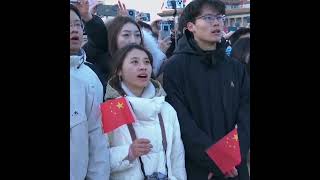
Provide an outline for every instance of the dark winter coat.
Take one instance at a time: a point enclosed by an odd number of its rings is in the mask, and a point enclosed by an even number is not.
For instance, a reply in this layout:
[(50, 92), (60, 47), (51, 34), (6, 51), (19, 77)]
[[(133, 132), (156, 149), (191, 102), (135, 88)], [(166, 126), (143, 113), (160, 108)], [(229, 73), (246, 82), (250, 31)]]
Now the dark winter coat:
[(237, 124), (242, 159), (242, 163), (237, 167), (239, 176), (231, 179), (248, 180), (247, 158), (250, 142), (250, 92), (249, 79), (244, 66), (235, 60), (225, 55), (224, 49), (218, 45), (217, 50), (211, 51), (202, 51), (188, 32), (178, 41), (178, 45), (173, 55), (170, 59), (164, 71), (163, 82), (164, 88), (167, 94), (166, 100), (174, 107), (177, 112), (180, 124), (182, 137), (185, 148), (186, 156), (186, 165), (187, 175), (189, 180), (198, 180), (207, 179), (210, 171), (216, 175), (215, 179), (224, 179), (221, 172), (205, 152), (208, 148), (233, 129)]

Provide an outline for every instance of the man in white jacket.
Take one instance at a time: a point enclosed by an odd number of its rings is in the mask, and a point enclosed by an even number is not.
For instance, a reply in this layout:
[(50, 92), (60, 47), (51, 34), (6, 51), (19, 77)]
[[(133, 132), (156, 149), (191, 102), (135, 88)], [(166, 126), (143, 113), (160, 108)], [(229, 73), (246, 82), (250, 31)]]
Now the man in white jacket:
[(108, 180), (110, 175), (109, 152), (107, 142), (102, 132), (100, 104), (103, 100), (103, 88), (97, 76), (89, 67), (84, 64), (86, 58), (85, 53), (80, 47), (81, 47), (83, 33), (83, 27), (78, 9), (70, 3), (70, 180)]

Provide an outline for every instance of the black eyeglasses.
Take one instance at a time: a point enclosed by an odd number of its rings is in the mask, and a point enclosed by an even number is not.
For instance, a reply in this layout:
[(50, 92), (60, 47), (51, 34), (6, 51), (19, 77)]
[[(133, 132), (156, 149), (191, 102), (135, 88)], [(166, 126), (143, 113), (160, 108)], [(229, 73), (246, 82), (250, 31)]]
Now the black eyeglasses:
[(216, 15), (206, 14), (208, 15), (203, 15), (196, 18), (197, 19), (201, 19), (207, 22), (208, 23), (214, 23), (215, 19), (216, 20), (219, 22), (224, 22), (225, 20), (225, 15)]

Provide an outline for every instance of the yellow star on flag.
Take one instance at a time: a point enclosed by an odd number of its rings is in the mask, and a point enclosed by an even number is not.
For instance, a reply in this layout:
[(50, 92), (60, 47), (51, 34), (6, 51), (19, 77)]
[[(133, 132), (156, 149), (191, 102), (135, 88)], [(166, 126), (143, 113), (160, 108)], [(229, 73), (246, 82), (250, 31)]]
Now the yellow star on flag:
[(118, 102), (116, 106), (120, 109), (123, 108), (124, 108), (123, 105), (123, 103)]
[(235, 139), (233, 140), (238, 141), (238, 136), (239, 135), (235, 134), (232, 139)]

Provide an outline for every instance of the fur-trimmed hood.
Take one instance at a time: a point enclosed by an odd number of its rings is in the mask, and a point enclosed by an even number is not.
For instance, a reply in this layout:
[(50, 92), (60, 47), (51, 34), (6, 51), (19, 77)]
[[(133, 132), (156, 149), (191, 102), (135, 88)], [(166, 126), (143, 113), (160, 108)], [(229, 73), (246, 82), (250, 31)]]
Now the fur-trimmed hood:
[[(104, 98), (105, 100), (112, 99), (116, 98), (121, 96), (119, 92), (110, 85), (110, 81), (114, 78), (118, 78), (116, 77), (112, 77), (108, 82), (107, 84), (105, 97)], [(159, 81), (158, 81), (151, 79), (150, 80), (151, 82), (155, 88), (155, 97), (166, 96), (166, 94)]]
[(157, 41), (157, 39), (152, 36), (151, 32), (145, 31), (147, 30), (142, 29), (144, 44), (145, 48), (152, 54), (153, 60), (153, 72), (156, 78), (158, 75), (159, 71), (162, 64), (165, 60), (167, 58), (165, 54), (161, 51), (159, 45)]

